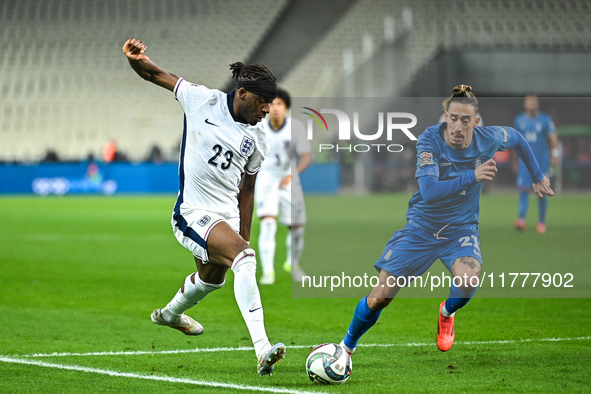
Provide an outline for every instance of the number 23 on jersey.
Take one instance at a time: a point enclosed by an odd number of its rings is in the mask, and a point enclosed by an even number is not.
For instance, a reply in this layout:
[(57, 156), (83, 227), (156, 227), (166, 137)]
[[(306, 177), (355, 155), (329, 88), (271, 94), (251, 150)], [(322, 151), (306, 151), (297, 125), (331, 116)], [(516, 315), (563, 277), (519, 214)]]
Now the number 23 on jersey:
[(233, 152), (229, 150), (223, 153), (223, 149), (221, 145), (217, 144), (212, 148), (215, 153), (208, 161), (208, 164), (215, 166), (213, 167), (218, 167), (218, 161), (223, 154), (225, 159), (226, 160), (222, 159), (220, 166), (221, 170), (225, 170), (229, 169), (232, 163), (233, 156)]

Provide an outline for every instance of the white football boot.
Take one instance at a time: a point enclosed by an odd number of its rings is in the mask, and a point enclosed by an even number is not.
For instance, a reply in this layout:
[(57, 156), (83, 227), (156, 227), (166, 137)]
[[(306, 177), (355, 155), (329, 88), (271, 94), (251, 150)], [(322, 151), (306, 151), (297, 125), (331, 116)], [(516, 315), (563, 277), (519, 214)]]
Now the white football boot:
[(271, 285), (275, 283), (275, 273), (273, 272), (269, 272), (271, 273), (264, 273), (259, 280), (259, 284), (264, 285)]
[(170, 322), (164, 319), (162, 315), (161, 309), (155, 309), (151, 315), (151, 319), (154, 324), (163, 325), (176, 329), (182, 332), (186, 335), (194, 335), (192, 336), (200, 335), (205, 331), (202, 325), (190, 317), (184, 314), (181, 315), (176, 321)]
[(285, 345), (282, 343), (278, 343), (272, 346), (269, 344), (266, 345), (258, 356), (258, 360), (257, 371), (261, 377), (267, 374), (271, 376), (273, 372), (275, 364), (285, 357), (286, 349)]

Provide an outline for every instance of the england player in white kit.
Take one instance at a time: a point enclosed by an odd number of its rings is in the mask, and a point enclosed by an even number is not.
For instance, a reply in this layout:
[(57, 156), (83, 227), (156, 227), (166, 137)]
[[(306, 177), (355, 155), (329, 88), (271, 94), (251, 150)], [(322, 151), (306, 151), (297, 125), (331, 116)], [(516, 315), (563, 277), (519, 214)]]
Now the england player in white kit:
[(257, 371), (260, 376), (273, 373), (274, 365), (285, 356), (285, 344), (271, 345), (266, 334), (263, 311), (256, 279), (256, 264), (255, 252), (249, 245), (256, 175), (268, 151), (267, 135), (258, 123), (269, 113), (270, 104), (276, 95), (276, 79), (265, 65), (234, 63), (230, 66), (239, 89), (229, 94), (190, 83), (175, 75), (162, 70), (144, 54), (146, 47), (140, 40), (130, 39), (122, 46), (132, 68), (143, 78), (174, 93), (185, 114), (179, 166), (180, 188), (172, 219), (173, 231), (179, 242), (193, 253), (198, 271), (187, 276), (181, 288), (166, 307), (153, 311), (151, 318), (154, 323), (175, 328), (188, 335), (199, 335), (203, 333), (203, 326), (183, 313), (198, 303), (208, 294), (224, 286), (226, 273), (230, 268), (234, 273), (234, 289), (235, 297), (252, 339), (257, 357)]
[(276, 245), (277, 220), (290, 229), (286, 239), (287, 257), (283, 268), (290, 273), (296, 282), (301, 282), (304, 273), (299, 264), (304, 245), (304, 226), (306, 222), (306, 214), (303, 194), (299, 176), (311, 163), (310, 144), (306, 137), (304, 124), (285, 115), (291, 106), (291, 99), (288, 93), (282, 89), (278, 89), (277, 97), (272, 103), (269, 117), (263, 120), (263, 126), (268, 132), (270, 149), (268, 157), (264, 162), (257, 178), (255, 193), (255, 198), (257, 206), (257, 214), (260, 220), (260, 231), (258, 245), (263, 274), (259, 281), (260, 284), (269, 285), (275, 282), (274, 264)]

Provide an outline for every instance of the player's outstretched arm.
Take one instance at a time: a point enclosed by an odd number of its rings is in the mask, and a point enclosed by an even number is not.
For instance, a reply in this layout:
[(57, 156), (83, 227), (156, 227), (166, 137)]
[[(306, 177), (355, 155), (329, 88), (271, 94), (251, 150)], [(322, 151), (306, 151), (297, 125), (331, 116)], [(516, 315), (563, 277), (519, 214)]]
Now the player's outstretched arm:
[(534, 192), (541, 198), (545, 197), (544, 196), (544, 195), (553, 196), (555, 194), (551, 188), (549, 179), (545, 176), (544, 177), (541, 181), (537, 183), (533, 183), (532, 185)]
[(149, 59), (144, 53), (148, 47), (140, 40), (135, 38), (132, 38), (126, 41), (122, 49), (128, 60), (130, 65), (137, 74), (144, 79), (164, 88), (173, 91), (179, 78), (178, 76), (164, 71)]
[(532, 184), (533, 190), (542, 199), (544, 195), (553, 196), (554, 193), (550, 186), (550, 181), (543, 173), (529, 145), (525, 139), (517, 130), (510, 128), (506, 128), (508, 140), (507, 141), (506, 147), (510, 148), (514, 148), (518, 156), (524, 163), (528, 169), (532, 179), (541, 179), (540, 181)]
[(538, 183), (543, 181), (544, 174), (537, 161), (529, 145), (523, 136), (515, 129), (508, 127), (503, 128), (506, 134), (506, 139), (505, 148), (514, 148), (514, 151), (523, 162), (527, 168), (533, 180), (540, 179)]

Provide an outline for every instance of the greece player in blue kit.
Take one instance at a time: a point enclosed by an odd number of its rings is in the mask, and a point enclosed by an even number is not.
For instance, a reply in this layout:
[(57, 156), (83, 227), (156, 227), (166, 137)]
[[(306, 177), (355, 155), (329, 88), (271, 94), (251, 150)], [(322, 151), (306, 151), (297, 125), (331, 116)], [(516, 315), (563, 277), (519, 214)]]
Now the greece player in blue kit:
[(454, 88), (451, 96), (443, 102), (445, 122), (427, 128), (419, 137), (417, 143), (417, 167), (416, 176), (420, 189), (410, 200), (406, 216), (407, 224), (402, 230), (396, 231), (375, 264), (379, 274), (379, 284), (358, 303), (348, 330), (341, 344), (350, 354), (354, 352), (360, 337), (376, 323), (383, 308), (389, 305), (400, 289), (398, 283), (407, 283), (414, 277), (421, 275), (439, 258), (460, 286), (452, 285), (448, 299), (440, 304), (437, 339), (437, 346), (442, 352), (450, 349), (455, 338), (454, 325), (454, 313), (466, 304), (475, 293), (482, 265), (478, 227), (480, 191), (483, 181), (493, 181), (497, 171), (496, 164), (492, 158), (496, 151), (514, 148), (527, 167), (534, 181), (533, 188), (540, 197), (554, 194), (525, 139), (513, 128), (496, 126), (478, 127), (478, 102), (469, 85), (461, 85)]
[[(554, 123), (551, 117), (539, 110), (540, 105), (537, 96), (533, 95), (527, 95), (524, 101), (524, 107), (525, 111), (516, 117), (514, 123), (515, 128), (522, 134), (530, 146), (543, 172), (548, 175), (550, 167), (556, 167), (558, 164), (560, 153), (558, 146), (558, 140)], [(518, 165), (517, 185), (520, 191), (518, 206), (518, 219), (514, 225), (517, 230), (521, 232), (525, 231), (526, 227), (525, 221), (528, 208), (530, 186), (532, 182), (531, 178), (523, 162), (514, 156), (514, 164)], [(537, 232), (543, 234), (546, 230), (546, 217), (548, 198), (538, 199), (538, 223), (536, 227)]]
[(237, 80), (237, 89), (228, 94), (198, 84), (190, 83), (176, 75), (162, 70), (145, 55), (146, 47), (141, 40), (132, 38), (127, 41), (122, 48), (133, 70), (141, 77), (172, 92), (184, 111), (184, 124), (179, 163), (180, 188), (171, 221), (174, 235), (181, 244), (192, 253), (197, 269), (185, 278), (181, 287), (167, 305), (151, 312), (152, 323), (177, 329), (187, 335), (201, 335), (204, 331), (203, 326), (184, 312), (198, 304), (209, 294), (223, 287), (228, 269), (234, 273), (234, 296), (251, 337), (257, 359), (257, 371), (260, 376), (272, 374), (275, 364), (284, 357), (286, 349), (283, 343), (271, 345), (266, 333), (262, 303), (256, 280), (256, 254), (249, 244), (253, 210), (256, 175), (269, 151), (268, 136), (260, 123), (270, 111), (270, 105), (277, 95), (276, 78), (266, 66), (259, 64), (245, 65), (239, 62), (230, 64), (231, 76)]

